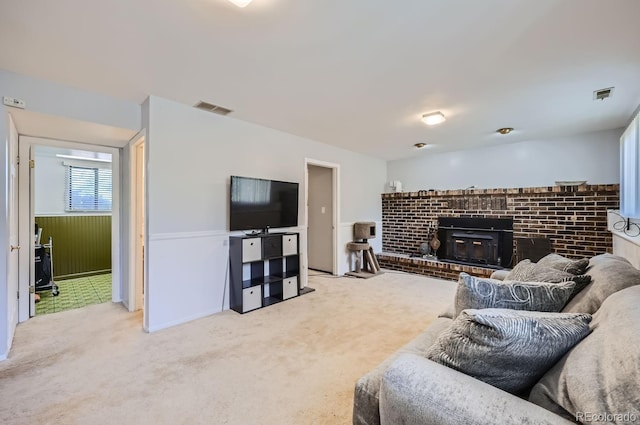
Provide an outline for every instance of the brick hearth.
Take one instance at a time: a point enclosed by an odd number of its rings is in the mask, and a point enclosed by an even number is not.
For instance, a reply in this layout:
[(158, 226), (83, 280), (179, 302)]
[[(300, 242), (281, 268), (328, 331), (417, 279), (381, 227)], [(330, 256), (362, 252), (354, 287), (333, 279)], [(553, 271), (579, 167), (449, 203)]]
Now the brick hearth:
[[(408, 254), (417, 253), (420, 244), (426, 241), (430, 227), (436, 229), (438, 217), (459, 217), (514, 218), (514, 240), (525, 238), (547, 237), (551, 240), (553, 251), (572, 258), (588, 257), (612, 251), (612, 235), (607, 230), (607, 210), (619, 208), (619, 185), (603, 185), (560, 186), (527, 188), (426, 191), (382, 194), (382, 242), (383, 254), (379, 256), (381, 267), (454, 279), (461, 270), (476, 275), (489, 275), (492, 270), (479, 267), (453, 265), (414, 258), (408, 258)], [(466, 268), (477, 269), (469, 272)]]

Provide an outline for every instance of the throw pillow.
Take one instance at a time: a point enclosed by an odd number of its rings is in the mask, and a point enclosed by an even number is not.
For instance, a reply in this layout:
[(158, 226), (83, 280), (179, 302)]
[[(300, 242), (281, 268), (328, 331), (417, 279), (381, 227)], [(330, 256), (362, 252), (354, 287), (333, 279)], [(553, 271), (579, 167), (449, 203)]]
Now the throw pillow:
[(590, 275), (574, 275), (570, 273), (541, 265), (538, 263), (533, 263), (529, 260), (521, 260), (505, 278), (505, 280), (525, 281), (548, 282), (553, 282), (557, 283), (569, 280), (573, 280), (576, 284), (574, 290), (569, 299), (573, 297), (590, 283), (591, 279)]
[[(587, 422), (585, 412), (611, 415), (597, 422), (634, 423), (640, 419), (640, 350), (640, 333), (638, 329), (640, 322), (640, 286), (635, 286), (616, 293), (605, 300), (593, 318), (591, 325), (593, 332), (576, 346), (550, 370), (542, 378), (533, 388), (529, 397), (529, 401), (574, 421)], [(617, 413), (622, 417), (613, 417)]]
[(464, 272), (460, 273), (455, 300), (455, 317), (466, 309), (497, 308), (550, 312), (560, 312), (573, 292), (576, 284), (572, 281), (556, 283), (542, 282), (526, 282), (504, 281), (492, 279), (474, 277)]
[(572, 347), (589, 333), (590, 315), (582, 314), (551, 313), (498, 309), (490, 309), (478, 310), (470, 309), (462, 312), (453, 322), (451, 326), (440, 335), (426, 353), (427, 358), (511, 393), (519, 394), (527, 390)]
[(557, 254), (553, 253), (545, 256), (537, 262), (538, 265), (547, 267), (576, 275), (583, 275), (586, 271), (589, 264), (589, 259), (585, 258), (577, 260), (573, 260)]
[(640, 271), (633, 266), (626, 260), (621, 257), (608, 254), (603, 254), (591, 258), (589, 268), (587, 273), (591, 278), (591, 283), (587, 286), (570, 301), (564, 308), (563, 312), (579, 312), (592, 314), (596, 312), (605, 299), (612, 294), (626, 288), (640, 284)]

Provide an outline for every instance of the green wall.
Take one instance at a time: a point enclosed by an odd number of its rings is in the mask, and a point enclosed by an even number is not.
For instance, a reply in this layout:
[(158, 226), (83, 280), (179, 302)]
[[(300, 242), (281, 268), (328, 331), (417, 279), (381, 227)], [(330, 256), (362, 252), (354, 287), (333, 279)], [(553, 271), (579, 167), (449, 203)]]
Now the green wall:
[(36, 217), (35, 222), (43, 229), (41, 243), (47, 243), (49, 236), (53, 237), (53, 258), (54, 278), (68, 278), (107, 272), (111, 271), (111, 216), (102, 216), (94, 215), (88, 216), (66, 215), (64, 216)]

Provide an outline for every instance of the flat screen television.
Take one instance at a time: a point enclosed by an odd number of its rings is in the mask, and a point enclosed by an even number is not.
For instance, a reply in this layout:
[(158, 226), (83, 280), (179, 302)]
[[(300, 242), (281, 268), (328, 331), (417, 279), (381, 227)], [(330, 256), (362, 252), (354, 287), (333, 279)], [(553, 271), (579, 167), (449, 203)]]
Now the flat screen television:
[(271, 228), (293, 227), (298, 225), (298, 200), (299, 184), (297, 183), (236, 176), (231, 176), (230, 193), (230, 230), (259, 230), (266, 231)]

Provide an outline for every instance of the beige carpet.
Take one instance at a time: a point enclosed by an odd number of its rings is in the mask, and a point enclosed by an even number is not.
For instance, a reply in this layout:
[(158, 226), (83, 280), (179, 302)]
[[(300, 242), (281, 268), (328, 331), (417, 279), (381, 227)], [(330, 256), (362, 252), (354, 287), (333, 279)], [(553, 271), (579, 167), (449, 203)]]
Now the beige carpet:
[(453, 298), (455, 283), (400, 273), (390, 272), (367, 280), (344, 278), (311, 277), (309, 284), (316, 292), (243, 315), (228, 311), (152, 334), (141, 331), (141, 313), (128, 313), (121, 305), (109, 303), (38, 317), (18, 326), (9, 360), (0, 363), (0, 424), (209, 424), (258, 425), (350, 424), (354, 382), (362, 375), (425, 328)]

